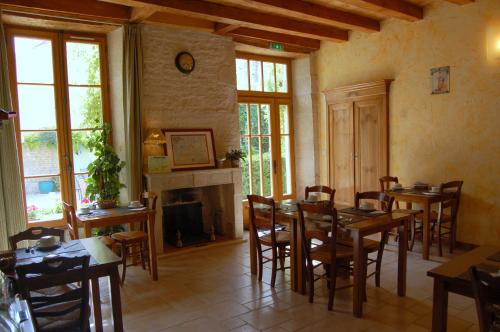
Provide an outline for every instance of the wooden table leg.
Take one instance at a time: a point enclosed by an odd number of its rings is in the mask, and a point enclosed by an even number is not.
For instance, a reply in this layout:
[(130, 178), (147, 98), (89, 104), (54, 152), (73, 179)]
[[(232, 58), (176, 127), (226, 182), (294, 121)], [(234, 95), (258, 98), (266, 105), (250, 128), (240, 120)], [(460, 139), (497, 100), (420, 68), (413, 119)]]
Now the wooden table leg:
[(291, 225), (291, 244), (290, 242), (291, 250), (290, 260), (291, 268), (291, 287), (293, 291), (300, 292), (301, 294), (305, 294), (305, 283), (303, 279), (303, 262), (301, 234), (299, 234), (299, 227), (297, 227), (297, 220), (293, 218)]
[(363, 278), (365, 278), (364, 273), (364, 266), (363, 268), (364, 260), (363, 239), (358, 232), (352, 232), (353, 244), (353, 277), (354, 281), (353, 298), (353, 315), (356, 317), (362, 317), (363, 313), (363, 308), (364, 292), (363, 288), (364, 284)]
[(429, 258), (430, 246), (430, 204), (431, 203), (427, 202), (423, 205), (423, 221), (422, 219), (423, 226), (423, 235), (422, 233), (423, 241), (422, 255), (424, 260), (428, 260)]
[(251, 274), (256, 275), (257, 275), (257, 250), (255, 241), (254, 236), (254, 232), (252, 224), (250, 222), (249, 229), (249, 242), (250, 262), (250, 266)]
[(99, 280), (98, 278), (95, 278), (90, 281), (91, 283), (92, 302), (93, 304), (94, 314), (95, 328), (96, 332), (102, 332), (103, 330), (102, 320), (101, 307), (100, 295)]
[(83, 221), (84, 229), (85, 238), (88, 238), (92, 236), (92, 230), (91, 223), (87, 221)]
[(408, 232), (408, 226), (409, 220), (405, 218), (398, 227), (399, 238), (398, 245), (398, 273), (397, 292), (399, 296), (406, 296), (406, 282), (407, 262)]
[(122, 311), (121, 307), (120, 284), (120, 279), (117, 265), (110, 270), (110, 288), (112, 307), (113, 324), (115, 332), (122, 332), (123, 330)]
[(158, 281), (157, 258), (155, 238), (155, 213), (148, 213), (148, 235), (149, 253), (150, 271), (151, 277), (153, 281)]
[(448, 297), (448, 293), (445, 282), (439, 278), (434, 278), (433, 304), (432, 328), (432, 332), (447, 332), (447, 317)]

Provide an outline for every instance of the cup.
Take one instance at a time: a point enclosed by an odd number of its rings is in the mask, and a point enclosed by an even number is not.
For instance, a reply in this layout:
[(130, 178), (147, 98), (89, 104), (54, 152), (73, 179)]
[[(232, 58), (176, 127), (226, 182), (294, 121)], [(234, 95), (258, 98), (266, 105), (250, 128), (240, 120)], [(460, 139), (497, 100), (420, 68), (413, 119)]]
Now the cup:
[(56, 245), (56, 239), (54, 236), (50, 235), (46, 236), (44, 236), (39, 239), (37, 246), (40, 247), (51, 247)]
[(365, 210), (375, 209), (374, 208), (374, 204), (370, 202), (364, 202), (360, 204), (360, 209)]
[(432, 186), (430, 190), (431, 192), (435, 192), (436, 193), (440, 191), (440, 187), (434, 186)]
[(140, 207), (143, 205), (138, 201), (131, 201), (129, 204), (129, 206), (135, 208)]
[(90, 213), (90, 207), (81, 207), (80, 209), (80, 213), (82, 214), (86, 214)]
[(393, 187), (393, 189), (402, 189), (402, 184), (398, 183), (396, 183)]

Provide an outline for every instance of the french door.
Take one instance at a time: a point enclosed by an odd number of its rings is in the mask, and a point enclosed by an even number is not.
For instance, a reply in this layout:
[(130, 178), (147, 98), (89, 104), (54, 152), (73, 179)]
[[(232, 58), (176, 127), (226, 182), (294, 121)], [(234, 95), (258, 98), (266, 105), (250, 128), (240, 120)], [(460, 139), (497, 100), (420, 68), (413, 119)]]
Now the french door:
[(62, 221), (62, 201), (71, 202), (77, 208), (87, 201), (85, 196), (87, 171), (87, 165), (95, 158), (85, 144), (94, 128), (101, 129), (103, 121), (110, 121), (104, 106), (108, 104), (106, 86), (105, 39), (99, 36), (60, 33), (49, 31), (36, 31), (19, 28), (8, 28), (7, 32), (12, 94), (14, 107), (18, 113), (16, 120), (17, 141), (21, 164), (25, 206), (29, 223), (40, 222), (47, 224), (56, 224)]
[(242, 192), (244, 197), (249, 194), (255, 194), (273, 198), (277, 200), (295, 198), (294, 185), (294, 177), (293, 158), (294, 154), (293, 145), (293, 125), (291, 115), (291, 104), (287, 99), (258, 97), (239, 97), (240, 141), (241, 148), (247, 155), (246, 160), (241, 163), (242, 175)]

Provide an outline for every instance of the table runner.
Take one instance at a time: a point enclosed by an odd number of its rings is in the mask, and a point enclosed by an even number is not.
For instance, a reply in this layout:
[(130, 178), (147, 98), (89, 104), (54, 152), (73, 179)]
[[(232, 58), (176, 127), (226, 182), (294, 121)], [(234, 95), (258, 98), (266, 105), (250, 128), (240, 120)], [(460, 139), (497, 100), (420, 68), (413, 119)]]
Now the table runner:
[(364, 211), (354, 207), (351, 207), (340, 210), (340, 212), (341, 212), (349, 214), (360, 215), (358, 216), (372, 217), (387, 214), (387, 212), (382, 211), (378, 210), (370, 211)]
[(31, 249), (35, 252), (32, 253), (31, 250), (28, 253), (25, 248), (21, 248), (16, 251), (16, 260), (29, 259), (43, 257), (51, 254), (55, 254), (59, 255), (64, 253), (68, 253), (72, 252), (85, 250), (84, 246), (83, 246), (79, 240), (74, 240), (67, 242), (62, 242), (60, 247), (53, 250), (39, 250), (35, 248)]

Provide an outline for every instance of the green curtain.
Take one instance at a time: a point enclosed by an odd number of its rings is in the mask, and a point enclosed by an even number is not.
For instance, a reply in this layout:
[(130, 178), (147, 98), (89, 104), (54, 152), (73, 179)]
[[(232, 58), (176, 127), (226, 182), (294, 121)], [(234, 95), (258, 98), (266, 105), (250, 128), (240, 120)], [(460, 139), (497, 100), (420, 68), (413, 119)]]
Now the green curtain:
[(142, 189), (142, 145), (143, 141), (141, 101), (142, 97), (142, 53), (141, 26), (134, 24), (129, 24), (124, 27), (123, 56), (123, 89), (125, 121), (125, 125), (127, 185), (129, 197), (129, 200), (137, 200)]
[[(0, 128), (0, 250), (5, 250), (8, 246), (8, 236), (18, 233), (26, 228), (26, 216), (23, 206), (22, 187), (19, 162), (15, 136), (15, 130), (13, 120), (3, 122)], [(10, 92), (6, 43), (5, 35), (2, 22), (0, 17), (0, 107), (7, 110), (12, 110), (12, 105)]]

